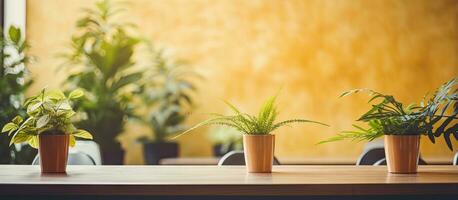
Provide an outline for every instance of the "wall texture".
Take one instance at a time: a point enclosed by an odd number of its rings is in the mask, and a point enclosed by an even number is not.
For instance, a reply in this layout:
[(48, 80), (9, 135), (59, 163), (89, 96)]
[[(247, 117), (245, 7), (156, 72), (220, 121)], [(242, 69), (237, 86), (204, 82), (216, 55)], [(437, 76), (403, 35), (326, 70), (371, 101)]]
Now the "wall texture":
[[(340, 131), (350, 129), (354, 119), (367, 109), (367, 95), (338, 99), (340, 92), (357, 87), (366, 87), (395, 95), (405, 102), (418, 102), (425, 93), (458, 74), (458, 2), (451, 0), (377, 0), (372, 1), (358, 0), (284, 0), (237, 0), (137, 0), (128, 2), (126, 19), (139, 25), (139, 30), (144, 36), (169, 49), (175, 56), (188, 60), (206, 79), (199, 82), (198, 107), (188, 124), (205, 118), (204, 112), (228, 112), (219, 99), (226, 99), (250, 112), (254, 112), (265, 98), (276, 93), (280, 89), (279, 106), (282, 112), (280, 118), (302, 117), (318, 120), (333, 125), (329, 129), (312, 125), (301, 125), (277, 130), (276, 154), (280, 157), (330, 158), (355, 157), (362, 151), (363, 143), (341, 142), (323, 145), (314, 144)], [(57, 87), (63, 81), (64, 71), (55, 72), (60, 61), (54, 56), (65, 48), (74, 29), (74, 23), (80, 15), (80, 8), (91, 6), (94, 1), (84, 0), (28, 0), (27, 5), (27, 35), (33, 47), (31, 53), (39, 58), (30, 68), (36, 81), (32, 91), (37, 91), (44, 86)], [(180, 138), (181, 156), (206, 156), (211, 154), (205, 128)], [(147, 133), (147, 129), (136, 124), (130, 124), (122, 139), (127, 151), (126, 163), (131, 164), (142, 163), (141, 150), (134, 137)], [(422, 153), (424, 157), (451, 156), (451, 154), (441, 140), (435, 146), (425, 139), (422, 143)]]

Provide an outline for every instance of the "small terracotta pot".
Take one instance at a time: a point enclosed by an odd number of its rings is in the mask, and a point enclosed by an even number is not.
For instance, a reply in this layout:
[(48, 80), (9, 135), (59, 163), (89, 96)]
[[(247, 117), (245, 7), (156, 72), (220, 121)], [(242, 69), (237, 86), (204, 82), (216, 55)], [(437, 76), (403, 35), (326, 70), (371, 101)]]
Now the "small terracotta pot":
[(274, 135), (243, 135), (244, 152), (246, 164), (248, 172), (255, 173), (271, 173), (272, 169), (275, 139)]
[(69, 141), (69, 134), (55, 135), (45, 135), (41, 134), (43, 135), (39, 135), (39, 144), (40, 162), (42, 173), (65, 173), (67, 164), (68, 157)]
[(419, 157), (420, 135), (385, 135), (384, 139), (385, 143), (385, 152), (388, 169), (389, 172), (392, 173), (406, 174), (417, 173), (418, 163)]

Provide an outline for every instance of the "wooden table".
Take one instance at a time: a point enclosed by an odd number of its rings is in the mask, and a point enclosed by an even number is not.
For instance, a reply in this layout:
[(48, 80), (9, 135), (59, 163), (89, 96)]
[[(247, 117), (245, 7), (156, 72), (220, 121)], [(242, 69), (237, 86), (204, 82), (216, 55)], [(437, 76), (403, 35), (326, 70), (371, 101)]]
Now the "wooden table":
[[(358, 158), (352, 157), (317, 157), (313, 158), (307, 157), (278, 157), (279, 162), (283, 165), (355, 165)], [(165, 158), (160, 160), (160, 165), (217, 165), (220, 158), (216, 157), (180, 157), (178, 158)], [(429, 165), (451, 165), (453, 157), (425, 157), (423, 158), (427, 163)]]
[(159, 164), (162, 165), (217, 165), (219, 161), (220, 158), (218, 157), (180, 157), (178, 158), (166, 158), (160, 159)]
[(297, 198), (305, 196), (330, 197), (342, 196), (349, 199), (352, 195), (359, 196), (395, 195), (415, 195), (425, 197), (429, 195), (444, 195), (443, 198), (450, 198), (458, 195), (458, 166), (420, 166), (418, 174), (406, 175), (386, 173), (386, 167), (359, 166), (275, 166), (272, 174), (251, 174), (246, 172), (244, 167), (238, 166), (219, 167), (215, 166), (69, 166), (65, 175), (44, 175), (40, 174), (39, 166), (0, 165), (0, 196), (13, 198), (18, 197), (36, 199), (42, 194), (49, 199), (54, 196), (57, 200), (63, 196), (82, 196), (86, 199), (91, 196), (106, 197), (110, 199), (128, 196), (142, 196), (142, 198), (160, 196), (182, 196), (189, 197), (198, 196), (202, 197), (219, 196), (236, 196), (240, 197), (259, 196), (289, 196), (289, 198)]
[[(288, 157), (283, 158), (278, 158), (280, 163), (283, 165), (355, 165), (357, 159), (355, 158), (310, 158)], [(181, 157), (177, 158), (165, 158), (160, 160), (159, 164), (162, 165), (217, 165), (220, 159), (219, 157)], [(448, 163), (441, 163), (444, 164), (450, 164)]]

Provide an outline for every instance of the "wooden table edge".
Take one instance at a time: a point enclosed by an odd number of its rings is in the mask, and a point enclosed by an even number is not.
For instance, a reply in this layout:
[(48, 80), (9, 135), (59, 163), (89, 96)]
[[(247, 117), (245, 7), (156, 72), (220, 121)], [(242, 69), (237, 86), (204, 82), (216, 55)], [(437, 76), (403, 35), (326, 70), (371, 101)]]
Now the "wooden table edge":
[(0, 196), (16, 196), (39, 195), (60, 196), (58, 195), (97, 196), (122, 195), (131, 196), (278, 196), (352, 196), (375, 195), (431, 195), (435, 194), (446, 195), (458, 195), (458, 183), (417, 183), (411, 184), (407, 183), (401, 184), (380, 184), (307, 184), (251, 185), (207, 185), (203, 184), (189, 185), (124, 185), (120, 184), (100, 185), (61, 184), (55, 185), (49, 184), (45, 185), (33, 184), (0, 184)]

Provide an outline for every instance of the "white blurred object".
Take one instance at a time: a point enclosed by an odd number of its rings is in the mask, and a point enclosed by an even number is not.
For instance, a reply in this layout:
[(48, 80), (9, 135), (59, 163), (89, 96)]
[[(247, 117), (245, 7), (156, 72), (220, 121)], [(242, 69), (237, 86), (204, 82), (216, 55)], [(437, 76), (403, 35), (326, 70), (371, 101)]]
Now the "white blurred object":
[(75, 147), (71, 148), (70, 147), (69, 153), (76, 152), (82, 152), (90, 156), (94, 161), (96, 165), (100, 165), (102, 164), (100, 148), (98, 144), (96, 142), (92, 141), (76, 141), (76, 143)]
[(458, 165), (458, 153), (457, 151), (453, 159), (453, 165)]
[(13, 25), (18, 27), (21, 29), (22, 37), (25, 37), (26, 23), (26, 0), (5, 0), (4, 3), (5, 14), (4, 19), (4, 26), (6, 31), (7, 31), (9, 26)]

